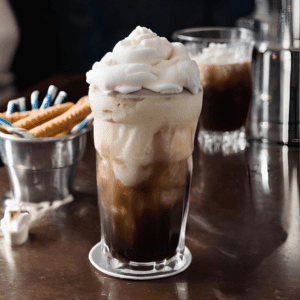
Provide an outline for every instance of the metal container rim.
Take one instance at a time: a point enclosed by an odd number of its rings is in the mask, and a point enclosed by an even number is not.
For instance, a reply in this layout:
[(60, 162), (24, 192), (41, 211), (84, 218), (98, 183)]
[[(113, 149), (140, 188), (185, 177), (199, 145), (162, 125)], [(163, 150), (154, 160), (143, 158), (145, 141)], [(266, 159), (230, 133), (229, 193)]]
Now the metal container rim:
[(9, 140), (22, 143), (45, 143), (58, 142), (75, 139), (75, 138), (88, 132), (93, 128), (92, 124), (87, 127), (82, 129), (78, 132), (70, 135), (67, 135), (59, 137), (55, 137), (35, 138), (32, 139), (28, 138), (23, 138), (15, 136), (11, 134), (6, 134), (0, 131), (0, 139), (3, 138), (1, 139)]

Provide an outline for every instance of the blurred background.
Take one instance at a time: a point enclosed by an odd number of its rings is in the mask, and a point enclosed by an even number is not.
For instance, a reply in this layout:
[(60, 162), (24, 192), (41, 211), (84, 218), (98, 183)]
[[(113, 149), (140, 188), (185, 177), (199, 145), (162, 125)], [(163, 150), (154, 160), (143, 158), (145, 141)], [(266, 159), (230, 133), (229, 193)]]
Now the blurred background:
[[(1, 39), (7, 39), (6, 43), (0, 42), (0, 46), (2, 50), (0, 54), (6, 62), (5, 66), (0, 69), (0, 87), (9, 84), (13, 84), (17, 91), (22, 91), (38, 81), (56, 73), (78, 73), (83, 74), (90, 69), (95, 61), (99, 61), (106, 52), (111, 51), (116, 42), (125, 37), (138, 25), (147, 27), (159, 35), (164, 36), (171, 40), (171, 35), (175, 30), (192, 27), (211, 26), (234, 26), (237, 19), (251, 13), (254, 7), (254, 0), (126, 0), (46, 0), (40, 1), (0, 0), (0, 25), (5, 28), (6, 34), (0, 34)], [(2, 81), (6, 74), (6, 83)]]

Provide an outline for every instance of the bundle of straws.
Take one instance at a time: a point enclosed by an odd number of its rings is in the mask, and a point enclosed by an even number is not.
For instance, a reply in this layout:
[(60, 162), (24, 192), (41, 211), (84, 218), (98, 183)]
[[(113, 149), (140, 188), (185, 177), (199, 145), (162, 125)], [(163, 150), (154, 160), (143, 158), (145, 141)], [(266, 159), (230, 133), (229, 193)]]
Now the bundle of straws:
[[(58, 89), (54, 85), (50, 85), (46, 94), (40, 106), (39, 103), (39, 91), (36, 90), (31, 93), (31, 110), (44, 110), (50, 106), (54, 106), (63, 103), (67, 96), (67, 94), (65, 91), (61, 91), (57, 94)], [(21, 97), (21, 98), (10, 100), (7, 105), (6, 117), (10, 115), (15, 112), (27, 112), (26, 105), (26, 101), (25, 97)], [(77, 133), (85, 127), (89, 125), (93, 122), (93, 117), (92, 112), (83, 120), (78, 124), (73, 127), (68, 134)], [(14, 127), (12, 123), (8, 121), (4, 118), (0, 117), (0, 125)]]

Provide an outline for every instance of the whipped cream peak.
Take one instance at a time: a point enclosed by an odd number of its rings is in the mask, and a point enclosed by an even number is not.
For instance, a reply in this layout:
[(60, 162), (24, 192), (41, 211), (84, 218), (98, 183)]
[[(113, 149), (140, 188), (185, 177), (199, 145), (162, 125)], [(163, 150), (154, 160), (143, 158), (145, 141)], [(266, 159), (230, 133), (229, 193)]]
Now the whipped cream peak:
[(107, 94), (111, 92), (130, 93), (146, 88), (155, 92), (164, 93), (181, 93), (184, 87), (194, 94), (197, 94), (200, 88), (200, 72), (196, 62), (191, 59), (184, 45), (180, 43), (170, 43), (165, 37), (160, 37), (149, 29), (138, 26), (128, 37), (116, 44), (112, 52), (108, 52), (100, 61), (95, 63), (92, 68), (87, 74), (87, 82), (92, 85), (96, 85), (102, 91)]

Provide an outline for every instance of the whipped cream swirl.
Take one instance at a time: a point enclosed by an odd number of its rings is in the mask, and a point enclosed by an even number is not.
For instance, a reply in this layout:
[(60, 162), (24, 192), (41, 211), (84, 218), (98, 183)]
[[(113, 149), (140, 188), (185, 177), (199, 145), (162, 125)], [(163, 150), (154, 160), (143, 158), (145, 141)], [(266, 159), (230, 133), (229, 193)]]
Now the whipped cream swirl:
[(165, 38), (159, 37), (149, 29), (138, 26), (127, 38), (117, 43), (112, 52), (107, 53), (100, 62), (96, 62), (87, 74), (87, 83), (95, 85), (106, 94), (114, 91), (126, 94), (140, 90), (144, 88), (157, 92), (164, 93), (181, 93), (184, 87), (194, 94), (198, 93), (200, 86), (200, 72), (196, 62), (191, 59), (184, 45), (180, 43), (171, 43)]

